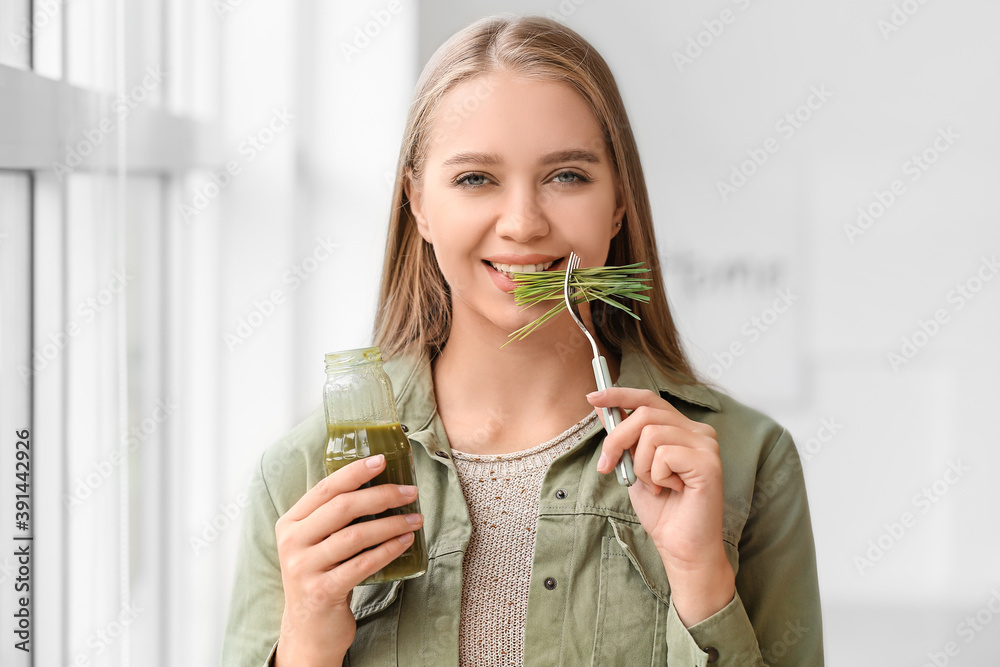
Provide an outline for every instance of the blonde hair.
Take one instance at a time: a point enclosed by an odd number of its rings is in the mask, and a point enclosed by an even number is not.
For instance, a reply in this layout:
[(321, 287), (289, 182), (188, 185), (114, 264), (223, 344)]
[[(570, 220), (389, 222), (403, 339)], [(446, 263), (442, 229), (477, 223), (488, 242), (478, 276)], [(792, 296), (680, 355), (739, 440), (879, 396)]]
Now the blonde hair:
[(600, 302), (591, 303), (592, 317), (597, 334), (609, 349), (619, 354), (626, 349), (645, 352), (661, 370), (682, 383), (699, 383), (683, 350), (668, 306), (656, 246), (649, 201), (636, 143), (614, 77), (602, 57), (577, 33), (553, 20), (540, 17), (493, 16), (479, 20), (455, 34), (437, 50), (421, 73), (408, 117), (398, 163), (373, 339), (387, 358), (415, 346), (435, 355), (449, 338), (451, 319), (451, 294), (430, 245), (420, 236), (404, 188), (405, 178), (419, 179), (435, 111), (444, 95), (460, 83), (491, 72), (502, 71), (535, 78), (564, 82), (573, 86), (591, 108), (602, 129), (626, 206), (621, 228), (611, 241), (607, 262), (608, 266), (644, 262), (651, 278), (650, 303), (630, 303), (640, 321)]

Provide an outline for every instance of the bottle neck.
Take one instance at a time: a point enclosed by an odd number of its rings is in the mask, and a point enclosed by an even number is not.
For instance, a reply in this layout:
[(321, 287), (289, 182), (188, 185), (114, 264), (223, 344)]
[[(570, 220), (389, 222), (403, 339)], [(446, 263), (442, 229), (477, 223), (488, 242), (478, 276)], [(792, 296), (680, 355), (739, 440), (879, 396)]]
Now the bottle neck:
[(327, 378), (324, 387), (324, 405), (328, 424), (390, 424), (399, 422), (390, 380), (384, 370), (377, 347), (364, 350), (354, 350), (327, 355)]
[(350, 372), (355, 369), (373, 364), (377, 364), (381, 367), (382, 362), (380, 350), (376, 345), (372, 347), (352, 349), (331, 353), (325, 355), (326, 370), (327, 374), (337, 374)]

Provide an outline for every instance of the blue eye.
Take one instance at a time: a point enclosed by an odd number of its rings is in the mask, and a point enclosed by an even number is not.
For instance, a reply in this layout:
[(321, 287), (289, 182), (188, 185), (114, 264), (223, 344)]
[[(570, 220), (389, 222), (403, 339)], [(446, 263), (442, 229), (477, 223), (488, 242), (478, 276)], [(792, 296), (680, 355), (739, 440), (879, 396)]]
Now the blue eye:
[(485, 185), (487, 181), (486, 177), (482, 174), (476, 173), (471, 173), (461, 177), (455, 181), (457, 185), (471, 187), (475, 187)]
[(568, 184), (587, 182), (588, 180), (583, 176), (575, 172), (569, 171), (565, 171), (558, 174), (554, 177), (554, 181), (559, 183)]

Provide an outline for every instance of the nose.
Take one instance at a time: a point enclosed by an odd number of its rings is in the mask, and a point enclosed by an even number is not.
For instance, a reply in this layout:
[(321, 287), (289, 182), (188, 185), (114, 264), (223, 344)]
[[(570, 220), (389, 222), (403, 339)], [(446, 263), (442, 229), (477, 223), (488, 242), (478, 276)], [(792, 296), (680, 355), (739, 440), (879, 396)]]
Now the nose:
[(530, 183), (510, 187), (504, 197), (495, 228), (498, 235), (502, 237), (519, 243), (523, 243), (547, 234), (550, 229), (542, 203), (541, 196)]

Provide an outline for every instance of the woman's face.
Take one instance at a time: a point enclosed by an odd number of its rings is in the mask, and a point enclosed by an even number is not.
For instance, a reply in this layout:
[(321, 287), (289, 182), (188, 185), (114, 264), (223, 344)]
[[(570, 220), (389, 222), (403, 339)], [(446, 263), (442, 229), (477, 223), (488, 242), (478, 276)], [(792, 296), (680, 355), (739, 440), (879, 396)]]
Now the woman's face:
[(500, 329), (504, 335), (528, 323), (554, 304), (542, 304), (522, 313), (509, 292), (515, 287), (505, 271), (564, 270), (571, 249), (581, 257), (581, 267), (603, 265), (625, 209), (600, 126), (584, 99), (567, 84), (498, 73), (476, 77), (454, 88), (444, 97), (431, 122), (423, 172), (419, 181), (408, 185), (407, 192), (420, 234), (433, 246), (438, 263), (452, 291), (454, 325), (471, 320)]

